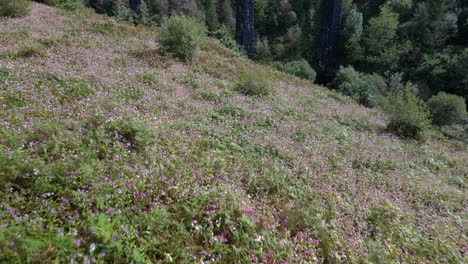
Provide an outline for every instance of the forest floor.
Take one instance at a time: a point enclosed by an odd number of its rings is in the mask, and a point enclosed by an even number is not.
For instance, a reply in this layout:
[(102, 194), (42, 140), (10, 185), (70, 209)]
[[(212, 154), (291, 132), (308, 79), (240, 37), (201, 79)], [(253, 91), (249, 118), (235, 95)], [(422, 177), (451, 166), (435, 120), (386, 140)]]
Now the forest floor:
[[(157, 30), (133, 25), (87, 11), (72, 13), (34, 3), (31, 16), (14, 19), (0, 18), (0, 263), (82, 262), (111, 263), (193, 263), (462, 263), (467, 261), (467, 197), (468, 154), (466, 145), (448, 140), (433, 130), (424, 141), (403, 140), (385, 131), (386, 117), (380, 110), (364, 107), (330, 90), (256, 64), (238, 56), (212, 39), (205, 45), (197, 62), (185, 63), (158, 52)], [(273, 80), (275, 93), (264, 97), (249, 97), (236, 92), (234, 86), (242, 71), (258, 71), (267, 74)]]

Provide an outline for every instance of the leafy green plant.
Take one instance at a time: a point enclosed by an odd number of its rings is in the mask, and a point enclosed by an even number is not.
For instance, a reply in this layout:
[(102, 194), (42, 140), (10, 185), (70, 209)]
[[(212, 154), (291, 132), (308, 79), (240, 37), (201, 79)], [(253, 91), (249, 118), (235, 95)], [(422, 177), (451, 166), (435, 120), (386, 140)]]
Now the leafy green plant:
[(400, 136), (412, 138), (419, 138), (426, 129), (430, 127), (430, 113), (425, 103), (415, 94), (409, 91), (407, 91), (397, 95), (389, 96), (384, 99), (383, 108), (385, 112), (389, 115), (390, 119), (387, 129), (394, 132)]
[(107, 130), (112, 133), (120, 140), (124, 143), (129, 144), (130, 148), (139, 151), (143, 150), (151, 141), (151, 136), (148, 130), (145, 125), (141, 120), (133, 118), (128, 119), (122, 119), (124, 118), (110, 122), (107, 126)]
[(80, 0), (63, 0), (60, 5), (61, 8), (67, 10), (73, 11), (82, 9), (84, 7)]
[(235, 88), (237, 91), (245, 95), (254, 96), (264, 96), (269, 95), (273, 93), (272, 84), (271, 82), (265, 74), (259, 71), (251, 71), (247, 72), (243, 72), (240, 76)]
[(161, 26), (160, 30), (159, 39), (161, 43), (163, 51), (171, 53), (184, 60), (196, 60), (200, 51), (200, 46), (205, 42), (206, 36), (206, 30), (205, 26), (193, 18), (184, 16), (172, 16), (165, 20)]
[(32, 57), (36, 56), (38, 57), (42, 57), (45, 55), (45, 51), (46, 47), (45, 45), (37, 41), (31, 41), (22, 46), (17, 50), (16, 55), (18, 57)]
[(51, 6), (56, 6), (62, 1), (60, 0), (44, 0), (44, 3)]
[(66, 10), (70, 10), (70, 11), (74, 10), (78, 10), (82, 8), (83, 8), (83, 4), (79, 1), (81, 0), (44, 0), (44, 3), (51, 6), (57, 6)]
[(463, 97), (451, 94), (448, 94), (444, 92), (441, 92), (434, 96), (428, 101), (428, 105), (431, 111), (433, 123), (437, 125), (448, 125), (460, 123), (468, 118), (468, 114), (466, 109), (466, 105), (465, 101)]
[(334, 84), (340, 92), (351, 97), (360, 103), (366, 105), (373, 106), (377, 104), (382, 96), (382, 92), (386, 89), (386, 83), (384, 78), (377, 74), (364, 74), (357, 71), (351, 66), (346, 67), (340, 67), (340, 68), (334, 80)]
[(317, 74), (316, 73), (309, 64), (306, 60), (302, 59), (301, 60), (297, 60), (289, 62), (279, 67), (280, 70), (298, 77), (304, 79), (314, 82)]
[(219, 29), (214, 32), (213, 31), (213, 36), (220, 41), (222, 45), (239, 54), (242, 53), (242, 52), (237, 43), (233, 35), (233, 34), (229, 28), (223, 25)]
[(0, 0), (0, 16), (17, 17), (21, 17), (26, 16), (30, 14), (30, 1), (28, 0)]
[(267, 64), (271, 63), (273, 60), (273, 55), (272, 55), (268, 40), (269, 39), (263, 38), (265, 39), (259, 40), (257, 41), (256, 48), (255, 60), (262, 63)]

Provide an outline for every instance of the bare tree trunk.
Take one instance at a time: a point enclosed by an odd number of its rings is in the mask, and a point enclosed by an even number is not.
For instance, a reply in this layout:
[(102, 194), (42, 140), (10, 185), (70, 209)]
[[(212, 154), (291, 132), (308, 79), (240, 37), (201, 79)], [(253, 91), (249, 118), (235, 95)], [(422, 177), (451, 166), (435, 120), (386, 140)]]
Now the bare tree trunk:
[(339, 38), (341, 27), (342, 5), (342, 0), (322, 0), (321, 13), (320, 29), (319, 42), (317, 54), (317, 63), (319, 67), (323, 70), (327, 71), (332, 68), (336, 67), (336, 60), (337, 46)]
[(141, 0), (129, 0), (129, 7), (133, 10), (137, 10), (140, 4), (141, 4)]
[(249, 58), (251, 59), (255, 56), (254, 35), (254, 0), (236, 0), (236, 38), (239, 45), (243, 46)]

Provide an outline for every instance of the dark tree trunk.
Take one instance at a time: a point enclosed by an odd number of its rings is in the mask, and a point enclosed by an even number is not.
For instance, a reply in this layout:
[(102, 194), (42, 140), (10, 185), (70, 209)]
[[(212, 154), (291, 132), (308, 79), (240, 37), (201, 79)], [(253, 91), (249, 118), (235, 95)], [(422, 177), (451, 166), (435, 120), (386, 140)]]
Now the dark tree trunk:
[(323, 0), (321, 6), (321, 10), (320, 31), (318, 47), (317, 54), (317, 64), (321, 70), (326, 72), (331, 70), (333, 71), (336, 67), (336, 60), (337, 46), (341, 29), (342, 4), (342, 0)]
[(236, 0), (236, 38), (239, 45), (243, 46), (249, 58), (251, 59), (255, 56), (254, 35), (254, 0)]
[(141, 4), (141, 0), (129, 0), (129, 5), (130, 9), (134, 10), (134, 11), (138, 9), (139, 5)]

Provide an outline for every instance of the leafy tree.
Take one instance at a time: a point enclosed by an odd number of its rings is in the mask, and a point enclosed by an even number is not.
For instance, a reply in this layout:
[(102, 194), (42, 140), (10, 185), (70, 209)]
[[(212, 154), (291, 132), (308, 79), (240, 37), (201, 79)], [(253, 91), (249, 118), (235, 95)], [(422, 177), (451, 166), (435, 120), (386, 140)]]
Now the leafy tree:
[(168, 16), (169, 14), (169, 0), (150, 0), (146, 2), (150, 8), (150, 12), (156, 17), (157, 17), (159, 21), (163, 19), (161, 18)]
[(150, 11), (148, 6), (144, 0), (141, 0), (141, 2), (139, 6), (138, 5), (137, 16), (137, 23), (140, 24), (147, 25), (151, 25), (153, 22), (152, 15), (151, 17)]
[(206, 0), (205, 3), (205, 7), (206, 13), (205, 18), (206, 16), (206, 23), (209, 31), (216, 31), (220, 26), (218, 19), (218, 15), (217, 11), (216, 4), (215, 0)]
[(229, 29), (234, 30), (235, 24), (234, 12), (233, 9), (231, 0), (219, 0), (218, 9), (219, 17), (222, 23), (228, 27)]
[(115, 0), (113, 4), (112, 11), (115, 17), (122, 20), (126, 20), (132, 22), (133, 22), (133, 18), (131, 10), (125, 6), (121, 0)]
[(364, 49), (365, 47), (366, 60), (375, 64), (380, 68), (384, 68), (386, 65), (396, 69), (399, 56), (406, 50), (401, 49), (397, 42), (397, 31), (399, 23), (398, 18), (399, 18), (398, 14), (392, 12), (388, 5), (384, 5), (381, 9), (380, 15), (370, 19), (364, 33), (363, 43)]
[(346, 15), (345, 20), (343, 32), (345, 38), (349, 41), (359, 41), (363, 32), (363, 15), (355, 9), (353, 9)]
[(273, 59), (269, 44), (268, 39), (264, 38), (262, 40), (258, 40), (256, 46), (256, 51), (255, 60), (256, 60), (262, 63), (267, 64), (271, 63)]

